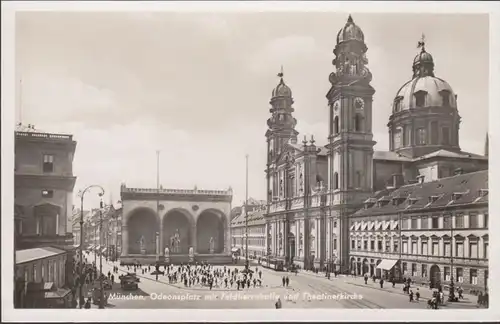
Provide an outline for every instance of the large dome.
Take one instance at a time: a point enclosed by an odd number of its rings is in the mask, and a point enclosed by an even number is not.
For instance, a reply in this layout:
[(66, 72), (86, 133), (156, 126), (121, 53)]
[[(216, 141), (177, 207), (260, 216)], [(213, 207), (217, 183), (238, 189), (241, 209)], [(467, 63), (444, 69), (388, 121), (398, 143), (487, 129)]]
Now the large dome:
[[(445, 80), (432, 76), (426, 76), (424, 77), (417, 77), (405, 83), (398, 92), (395, 98), (393, 110), (395, 112), (416, 108), (433, 107), (448, 107), (457, 108), (456, 98), (452, 88)], [(422, 101), (417, 103), (417, 98), (418, 94), (422, 94)]]
[(359, 41), (364, 42), (364, 34), (359, 26), (358, 26), (354, 23), (352, 18), (350, 14), (347, 22), (345, 26), (341, 29), (340, 30), (337, 35), (337, 44), (347, 41), (351, 40), (355, 40)]

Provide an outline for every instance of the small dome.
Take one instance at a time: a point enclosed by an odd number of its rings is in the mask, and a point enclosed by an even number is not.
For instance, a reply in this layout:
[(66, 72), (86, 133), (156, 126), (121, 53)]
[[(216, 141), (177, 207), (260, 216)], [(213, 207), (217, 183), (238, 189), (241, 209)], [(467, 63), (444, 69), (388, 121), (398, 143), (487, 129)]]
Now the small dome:
[(432, 76), (427, 76), (423, 77), (417, 77), (405, 83), (400, 89), (395, 97), (393, 111), (395, 112), (412, 108), (418, 108), (415, 94), (420, 93), (424, 94), (423, 98), (424, 98), (422, 107), (434, 107), (445, 106), (455, 108), (457, 107), (455, 95), (450, 85), (445, 81), (439, 78)]
[(418, 54), (416, 55), (414, 59), (413, 64), (414, 65), (425, 63), (434, 63), (432, 55), (424, 50), (423, 50)]
[(347, 22), (345, 26), (341, 29), (340, 30), (337, 35), (337, 44), (347, 41), (351, 40), (355, 40), (359, 41), (364, 42), (364, 34), (360, 27), (355, 24), (350, 14)]
[(291, 98), (292, 97), (292, 93), (290, 88), (285, 84), (283, 78), (281, 78), (280, 82), (275, 89), (273, 89), (272, 93), (272, 97), (287, 97)]

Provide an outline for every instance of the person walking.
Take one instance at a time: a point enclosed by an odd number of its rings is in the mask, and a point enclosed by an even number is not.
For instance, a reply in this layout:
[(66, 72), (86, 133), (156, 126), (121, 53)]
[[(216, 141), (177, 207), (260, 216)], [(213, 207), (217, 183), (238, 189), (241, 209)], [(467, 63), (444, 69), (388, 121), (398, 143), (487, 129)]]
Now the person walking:
[(413, 302), (414, 294), (412, 290), (409, 290), (409, 302)]
[(368, 276), (366, 273), (364, 276), (365, 285), (366, 285), (368, 280)]
[(285, 277), (283, 275), (282, 279), (282, 283), (283, 287), (285, 287), (286, 281)]
[(419, 287), (418, 289), (417, 287), (417, 290), (415, 294), (416, 300), (418, 303), (420, 296)]
[(286, 276), (285, 283), (286, 283), (286, 287), (290, 286), (289, 285), (289, 278), (290, 277)]
[(281, 309), (282, 307), (282, 303), (280, 298), (278, 298), (277, 302), (275, 304), (276, 309)]
[(462, 287), (459, 287), (457, 291), (458, 291), (458, 299), (464, 299), (463, 295), (463, 291)]
[(384, 288), (383, 287), (384, 280), (382, 279), (381, 278), (379, 282), (380, 284), (380, 288)]

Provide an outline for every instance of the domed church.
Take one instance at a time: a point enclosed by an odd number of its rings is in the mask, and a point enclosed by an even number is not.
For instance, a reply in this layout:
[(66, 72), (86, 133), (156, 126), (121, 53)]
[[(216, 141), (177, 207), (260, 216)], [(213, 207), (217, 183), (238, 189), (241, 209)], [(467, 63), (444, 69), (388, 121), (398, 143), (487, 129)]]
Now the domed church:
[[(460, 119), (457, 95), (446, 81), (436, 76), (434, 58), (427, 50), (423, 38), (418, 44), (418, 53), (411, 63), (412, 78), (396, 90), (388, 123), (389, 151), (375, 151), (372, 129), (373, 96), (376, 90), (370, 84), (373, 76), (368, 67), (367, 47), (362, 29), (350, 17), (337, 34), (333, 63), (335, 70), (329, 77), (331, 87), (326, 96), (329, 108), (327, 145), (317, 145), (313, 136), (298, 143), (291, 88), (286, 85), (281, 71), (279, 83), (273, 91), (266, 135), (268, 152), (266, 168), (267, 185), (266, 240), (264, 264), (274, 267), (280, 265), (367, 275), (387, 278), (407, 276), (418, 281), (446, 282), (454, 270), (463, 279), (467, 274), (485, 277), (487, 238), (487, 172), (488, 166), (487, 145), (484, 156), (461, 151), (459, 140)], [(462, 253), (461, 259), (474, 258), (478, 259), (476, 269), (464, 266), (452, 270), (441, 263), (449, 262), (451, 241)], [(454, 226), (461, 226), (457, 238), (447, 232)], [(469, 247), (463, 247), (475, 242), (482, 248)], [(420, 255), (426, 255), (426, 262), (416, 261), (421, 259)]]

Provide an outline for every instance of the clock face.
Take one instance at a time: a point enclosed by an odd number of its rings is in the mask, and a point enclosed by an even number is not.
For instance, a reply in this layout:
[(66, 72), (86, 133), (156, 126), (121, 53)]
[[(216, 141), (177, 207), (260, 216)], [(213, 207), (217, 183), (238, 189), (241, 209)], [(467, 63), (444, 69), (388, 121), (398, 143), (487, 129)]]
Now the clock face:
[(362, 98), (356, 97), (354, 101), (354, 105), (356, 109), (363, 109), (364, 107), (364, 100)]
[(340, 102), (338, 101), (339, 100), (335, 101), (333, 105), (334, 111), (337, 111), (338, 110), (340, 106)]

